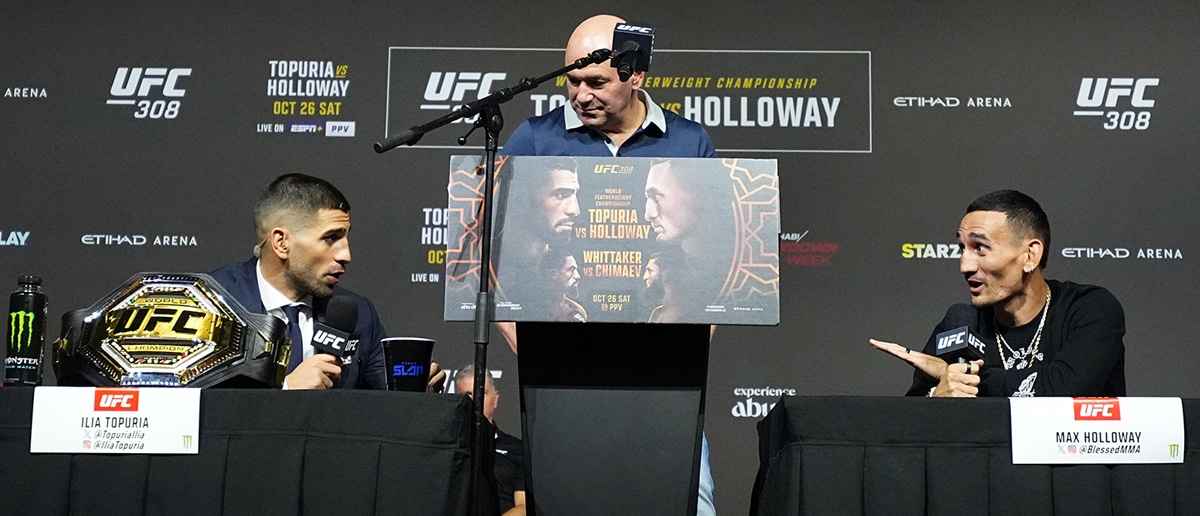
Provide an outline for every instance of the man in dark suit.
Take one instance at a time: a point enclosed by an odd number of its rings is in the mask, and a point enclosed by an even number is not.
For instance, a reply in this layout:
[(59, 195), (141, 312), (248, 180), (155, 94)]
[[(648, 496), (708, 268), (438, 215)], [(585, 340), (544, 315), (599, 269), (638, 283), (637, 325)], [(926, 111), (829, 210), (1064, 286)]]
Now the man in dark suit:
[[(254, 257), (244, 262), (228, 265), (210, 274), (250, 311), (274, 315), (288, 323), (289, 337), (304, 344), (293, 349), (284, 384), (285, 389), (358, 388), (386, 389), (385, 360), (381, 339), (387, 336), (371, 301), (337, 285), (351, 258), (348, 238), (350, 205), (338, 189), (323, 179), (301, 174), (285, 174), (275, 179), (261, 196), (255, 208), (255, 225), (259, 242), (254, 249)], [(361, 338), (353, 355), (340, 358), (315, 352), (311, 344), (314, 322), (323, 320), (329, 299), (335, 295), (351, 296), (357, 303), (357, 319), (354, 330)], [(430, 385), (441, 385), (446, 375), (432, 364)]]

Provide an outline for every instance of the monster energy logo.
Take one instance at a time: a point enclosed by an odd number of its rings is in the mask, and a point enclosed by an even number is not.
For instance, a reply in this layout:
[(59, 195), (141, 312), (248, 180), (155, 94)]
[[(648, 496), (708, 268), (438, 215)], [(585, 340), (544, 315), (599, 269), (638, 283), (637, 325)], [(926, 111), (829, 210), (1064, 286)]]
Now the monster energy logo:
[(17, 311), (15, 312), (10, 312), (10, 347), (14, 348), (17, 353), (32, 345), (33, 332), (33, 325), (36, 313), (23, 311)]
[(1169, 449), (1170, 457), (1172, 458), (1176, 458), (1179, 454), (1179, 445), (1177, 444), (1169, 444)]
[(193, 436), (189, 435), (184, 435), (183, 438), (183, 444), (185, 449), (190, 449), (192, 446), (192, 442)]

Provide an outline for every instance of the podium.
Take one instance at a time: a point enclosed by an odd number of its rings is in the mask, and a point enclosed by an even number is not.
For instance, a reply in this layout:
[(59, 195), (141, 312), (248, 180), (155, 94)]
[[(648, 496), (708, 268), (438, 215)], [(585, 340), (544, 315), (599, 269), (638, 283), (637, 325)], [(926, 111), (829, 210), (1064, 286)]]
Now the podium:
[(518, 358), (527, 504), (536, 515), (696, 514), (710, 329), (707, 325), (662, 325), (599, 323), (588, 324), (522, 322), (516, 324), (520, 351)]
[[(775, 325), (779, 323), (779, 216), (777, 164), (775, 160), (737, 159), (517, 156), (497, 158), (490, 187), (478, 156), (452, 156), (448, 190), (445, 320), (477, 320), (480, 281), (488, 281), (495, 298), (488, 320), (516, 322), (525, 467), (526, 502), (538, 515), (695, 514), (697, 507), (710, 325)], [(482, 231), (484, 191), (493, 192), (494, 234)], [(483, 241), (494, 242), (485, 260)]]

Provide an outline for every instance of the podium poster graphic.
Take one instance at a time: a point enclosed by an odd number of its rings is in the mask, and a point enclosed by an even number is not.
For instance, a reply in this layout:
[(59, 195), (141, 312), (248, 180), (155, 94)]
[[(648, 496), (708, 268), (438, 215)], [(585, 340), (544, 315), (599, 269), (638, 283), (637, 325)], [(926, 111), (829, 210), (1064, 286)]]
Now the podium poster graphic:
[[(547, 157), (518, 156), (497, 158), (490, 275), (495, 302), (494, 320), (772, 325), (779, 323), (779, 196), (777, 163), (774, 159)], [(484, 180), (481, 156), (453, 156), (450, 165), (444, 318), (448, 321), (473, 320), (481, 267), (479, 231)]]

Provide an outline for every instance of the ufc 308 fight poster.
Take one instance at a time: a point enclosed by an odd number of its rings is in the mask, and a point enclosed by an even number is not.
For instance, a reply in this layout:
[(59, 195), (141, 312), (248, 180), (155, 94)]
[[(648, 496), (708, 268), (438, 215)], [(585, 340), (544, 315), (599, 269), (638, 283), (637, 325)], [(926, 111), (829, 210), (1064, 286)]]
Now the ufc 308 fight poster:
[[(774, 159), (543, 157), (498, 157), (496, 172), (491, 275), (497, 321), (625, 322), (772, 325), (779, 323), (779, 205), (777, 163)], [(453, 156), (450, 165), (445, 309), (445, 320), (472, 320), (480, 272), (480, 210), (484, 180), (480, 156)]]

